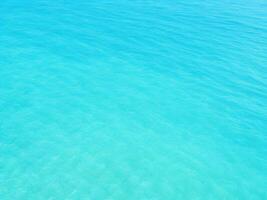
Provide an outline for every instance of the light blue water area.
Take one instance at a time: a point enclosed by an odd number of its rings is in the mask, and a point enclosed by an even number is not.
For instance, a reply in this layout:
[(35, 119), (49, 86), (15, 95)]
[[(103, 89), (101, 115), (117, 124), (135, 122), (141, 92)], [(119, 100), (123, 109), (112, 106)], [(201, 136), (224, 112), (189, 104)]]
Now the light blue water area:
[(219, 1), (205, 0), (74, 0), (0, 0), (0, 200), (7, 200), (82, 200), (164, 200), (173, 199), (216, 200), (267, 200), (267, 4), (264, 0), (223, 0)]

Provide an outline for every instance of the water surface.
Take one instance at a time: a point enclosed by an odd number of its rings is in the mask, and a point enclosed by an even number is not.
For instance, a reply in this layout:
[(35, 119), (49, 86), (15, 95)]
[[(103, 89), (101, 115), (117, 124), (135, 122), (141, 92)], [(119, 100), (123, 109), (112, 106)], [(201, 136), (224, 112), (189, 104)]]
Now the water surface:
[(118, 200), (195, 199), (260, 200), (267, 199), (267, 75), (267, 3), (263, 0), (211, 1), (189, 0), (185, 1), (173, 0), (96, 0), (41, 0), (1, 0), (0, 5), (0, 200), (22, 200), (97, 199)]

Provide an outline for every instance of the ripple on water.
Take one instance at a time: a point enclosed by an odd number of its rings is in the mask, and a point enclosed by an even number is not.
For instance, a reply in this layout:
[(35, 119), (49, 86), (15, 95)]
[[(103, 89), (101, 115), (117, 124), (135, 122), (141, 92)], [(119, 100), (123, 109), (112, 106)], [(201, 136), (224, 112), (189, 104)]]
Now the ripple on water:
[(248, 0), (231, 2), (225, 0), (218, 2), (191, 0), (187, 2), (177, 2), (172, 0), (158, 1), (76, 1), (46, 0), (37, 2), (10, 0), (0, 2), (0, 97), (0, 199), (187, 199), (267, 199), (265, 188), (267, 177), (267, 143), (266, 132), (267, 111), (265, 107), (267, 100), (266, 64), (267, 38), (265, 2)]

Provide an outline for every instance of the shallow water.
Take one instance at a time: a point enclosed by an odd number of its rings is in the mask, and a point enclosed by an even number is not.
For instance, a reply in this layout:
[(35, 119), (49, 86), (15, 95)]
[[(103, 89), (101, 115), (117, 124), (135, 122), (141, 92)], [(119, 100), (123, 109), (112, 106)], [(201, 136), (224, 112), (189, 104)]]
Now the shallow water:
[(83, 0), (44, 0), (40, 1), (28, 0), (1, 0), (0, 5), (0, 200), (56, 199), (108, 199), (120, 200), (131, 199), (135, 200), (160, 199), (241, 199), (267, 199), (267, 58), (267, 3), (263, 0), (212, 1), (138, 0), (89, 1)]

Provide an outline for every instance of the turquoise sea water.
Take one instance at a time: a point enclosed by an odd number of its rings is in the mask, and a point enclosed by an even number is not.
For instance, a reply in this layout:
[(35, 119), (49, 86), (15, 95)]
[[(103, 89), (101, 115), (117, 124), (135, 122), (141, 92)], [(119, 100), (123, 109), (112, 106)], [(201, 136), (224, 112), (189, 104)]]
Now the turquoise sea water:
[(267, 3), (263, 0), (240, 0), (234, 1), (190, 0), (186, 1), (172, 0), (75, 0), (0, 0), (0, 200), (81, 200), (160, 200), (177, 199), (220, 200), (267, 200)]

